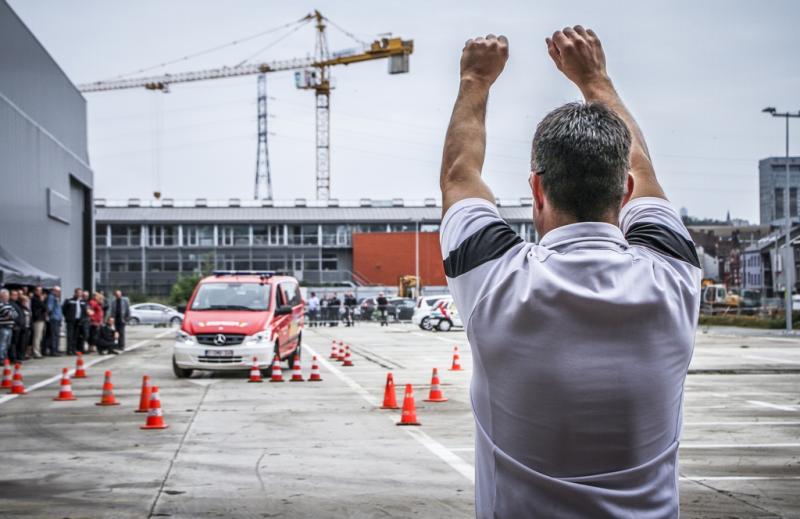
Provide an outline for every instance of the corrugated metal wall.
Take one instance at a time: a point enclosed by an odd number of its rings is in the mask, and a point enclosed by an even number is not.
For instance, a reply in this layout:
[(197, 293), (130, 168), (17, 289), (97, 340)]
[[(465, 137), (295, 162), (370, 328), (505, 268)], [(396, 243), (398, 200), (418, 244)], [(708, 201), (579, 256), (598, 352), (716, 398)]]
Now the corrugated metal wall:
[[(91, 242), (94, 231), (90, 213), (86, 219), (86, 199), (90, 199), (93, 176), (87, 160), (85, 101), (5, 2), (0, 0), (0, 244), (42, 270), (58, 275), (66, 287), (85, 286), (92, 276), (91, 250), (86, 254), (86, 244)], [(48, 188), (70, 199), (68, 223), (48, 217)]]

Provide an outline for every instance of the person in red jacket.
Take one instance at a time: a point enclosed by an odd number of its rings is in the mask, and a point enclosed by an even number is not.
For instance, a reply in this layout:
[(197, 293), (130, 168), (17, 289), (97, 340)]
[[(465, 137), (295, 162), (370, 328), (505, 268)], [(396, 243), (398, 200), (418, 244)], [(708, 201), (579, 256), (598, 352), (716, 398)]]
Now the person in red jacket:
[(96, 340), (98, 333), (104, 322), (103, 297), (99, 292), (95, 292), (88, 304), (88, 308), (87, 312), (89, 316), (90, 329), (89, 338), (89, 352), (97, 352)]

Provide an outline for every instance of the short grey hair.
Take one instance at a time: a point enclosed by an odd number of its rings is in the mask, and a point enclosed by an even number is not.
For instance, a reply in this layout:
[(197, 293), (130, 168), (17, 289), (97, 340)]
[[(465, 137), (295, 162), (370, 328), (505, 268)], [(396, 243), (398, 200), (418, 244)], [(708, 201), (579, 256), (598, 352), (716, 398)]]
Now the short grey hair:
[(604, 104), (572, 102), (562, 106), (548, 113), (537, 127), (532, 143), (531, 170), (541, 176), (541, 186), (548, 199), (556, 209), (581, 221), (600, 221), (612, 210), (617, 210), (622, 202), (625, 193), (631, 143), (631, 135), (623, 120)]
[(0, 290), (0, 296), (9, 296), (10, 294), (8, 289), (3, 288), (1, 289)]

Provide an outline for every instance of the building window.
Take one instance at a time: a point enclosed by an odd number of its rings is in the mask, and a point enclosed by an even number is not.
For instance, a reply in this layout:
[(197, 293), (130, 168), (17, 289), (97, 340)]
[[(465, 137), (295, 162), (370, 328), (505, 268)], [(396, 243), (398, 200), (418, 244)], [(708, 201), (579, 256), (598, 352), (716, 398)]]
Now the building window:
[(790, 187), (790, 200), (789, 204), (790, 210), (790, 217), (796, 217), (798, 213), (797, 198), (797, 187)]
[(292, 225), (288, 227), (289, 233), (289, 245), (296, 245), (309, 246), (318, 245), (319, 240), (318, 231), (318, 225)]
[(420, 227), (420, 232), (439, 232), (439, 224), (422, 224)]
[(416, 223), (402, 223), (400, 224), (390, 224), (389, 228), (389, 232), (416, 232)]
[(338, 270), (338, 256), (335, 254), (322, 254), (322, 270), (334, 271)]
[(351, 244), (351, 232), (349, 226), (345, 225), (322, 225), (322, 246), (339, 247), (349, 247)]
[(107, 247), (107, 236), (108, 226), (105, 224), (97, 224), (95, 232), (95, 243), (96, 247)]
[(152, 247), (174, 246), (178, 244), (178, 228), (174, 225), (148, 225), (148, 245)]
[(184, 246), (214, 246), (214, 230), (212, 225), (189, 225), (184, 227)]
[(284, 244), (284, 232), (283, 225), (253, 225), (253, 244), (257, 246), (276, 246)]
[(111, 246), (126, 247), (136, 247), (141, 245), (141, 226), (116, 225), (111, 225)]
[(231, 225), (229, 226), (220, 226), (218, 229), (220, 246), (250, 246), (249, 230), (249, 226), (245, 225)]
[(783, 188), (775, 188), (775, 219), (784, 218), (784, 192)]
[(353, 231), (355, 233), (386, 232), (388, 231), (390, 225), (383, 223), (377, 223), (375, 224), (359, 224), (354, 226)]

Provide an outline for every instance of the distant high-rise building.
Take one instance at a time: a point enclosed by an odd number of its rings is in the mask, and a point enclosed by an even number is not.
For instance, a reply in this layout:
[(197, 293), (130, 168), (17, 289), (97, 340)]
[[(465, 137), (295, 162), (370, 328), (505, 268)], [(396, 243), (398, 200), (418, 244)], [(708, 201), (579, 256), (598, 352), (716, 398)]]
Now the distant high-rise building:
[[(786, 180), (786, 157), (770, 157), (759, 161), (760, 224), (781, 225), (785, 223), (786, 213), (784, 212)], [(790, 213), (793, 223), (800, 223), (800, 217), (798, 217), (798, 188), (800, 188), (800, 157), (789, 157), (790, 175)]]

